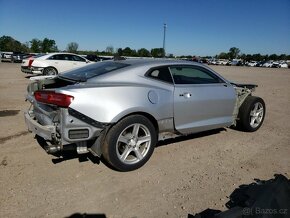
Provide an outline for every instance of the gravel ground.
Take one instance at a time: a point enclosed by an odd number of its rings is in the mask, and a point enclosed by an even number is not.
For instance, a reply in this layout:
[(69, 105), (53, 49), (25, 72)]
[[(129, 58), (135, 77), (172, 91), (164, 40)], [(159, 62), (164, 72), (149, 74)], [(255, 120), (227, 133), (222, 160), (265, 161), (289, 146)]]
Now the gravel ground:
[(19, 64), (0, 63), (0, 125), (2, 129), (0, 133), (0, 217), (68, 217), (76, 213), (85, 214), (104, 214), (108, 217), (185, 217), (189, 214), (199, 213), (207, 208), (225, 210), (225, 204), (228, 200), (228, 196), (241, 184), (249, 184), (256, 178), (269, 180), (275, 173), (280, 173), (290, 178), (290, 168), (290, 69), (210, 66), (226, 78), (239, 82), (259, 84), (255, 95), (262, 97), (266, 103), (267, 111), (264, 124), (257, 132), (251, 133), (240, 132), (232, 129), (227, 129), (170, 140), (160, 143), (148, 163), (140, 169), (132, 172), (122, 173), (114, 171), (95, 158), (85, 155), (68, 159), (58, 159), (45, 153), (35, 140), (33, 134), (27, 132), (22, 114), (30, 105), (23, 100), (29, 80), (25, 74), (21, 73)]

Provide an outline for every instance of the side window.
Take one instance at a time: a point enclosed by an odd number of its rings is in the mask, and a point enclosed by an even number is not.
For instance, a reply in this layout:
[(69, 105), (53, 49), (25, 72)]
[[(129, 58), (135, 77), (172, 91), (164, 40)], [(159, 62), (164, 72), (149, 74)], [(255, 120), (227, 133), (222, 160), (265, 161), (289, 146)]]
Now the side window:
[(159, 67), (161, 68), (156, 68), (151, 70), (147, 75), (152, 78), (163, 81), (164, 82), (170, 83), (172, 84), (173, 82), (172, 77), (168, 68), (169, 67)]
[(78, 56), (74, 55), (72, 55), (72, 60), (75, 61), (85, 62), (85, 59), (82, 58)]
[(64, 57), (65, 59), (64, 55), (60, 54), (55, 54), (57, 55), (54, 55), (48, 58), (50, 60), (65, 60)]
[(181, 67), (170, 67), (170, 70), (173, 76), (173, 77), (175, 84), (203, 84), (222, 83), (221, 79), (206, 69), (199, 67), (179, 66)]
[(56, 60), (56, 56), (58, 55), (55, 55), (51, 56), (48, 58), (46, 59), (51, 60)]
[(68, 61), (72, 61), (72, 55), (65, 54), (61, 55), (63, 56), (63, 60)]

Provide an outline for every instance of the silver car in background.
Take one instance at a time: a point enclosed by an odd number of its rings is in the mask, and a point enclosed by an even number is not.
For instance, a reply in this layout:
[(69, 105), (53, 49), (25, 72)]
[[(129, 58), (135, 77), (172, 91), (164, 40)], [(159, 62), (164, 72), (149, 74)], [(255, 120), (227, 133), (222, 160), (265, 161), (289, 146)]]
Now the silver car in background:
[(36, 134), (37, 138), (46, 142), (45, 148), (48, 153), (58, 152), (69, 147), (75, 148), (79, 154), (89, 152), (97, 156), (102, 156), (114, 168), (121, 171), (128, 171), (137, 169), (146, 163), (152, 154), (157, 141), (170, 138), (218, 128), (236, 126), (242, 130), (252, 132), (257, 130), (262, 125), (266, 110), (264, 101), (260, 98), (251, 95), (257, 85), (245, 84), (233, 84), (208, 67), (198, 63), (185, 61), (144, 59), (140, 60), (105, 61), (93, 64), (55, 76), (35, 77), (33, 82), (28, 86), (27, 100), (31, 102), (32, 106), (25, 114), (25, 118), (28, 129)]

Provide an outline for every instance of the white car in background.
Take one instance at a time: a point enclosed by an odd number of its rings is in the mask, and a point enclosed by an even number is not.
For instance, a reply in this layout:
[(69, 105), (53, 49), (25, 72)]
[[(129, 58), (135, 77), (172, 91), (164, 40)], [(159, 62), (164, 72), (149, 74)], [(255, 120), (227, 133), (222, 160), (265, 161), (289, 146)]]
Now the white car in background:
[(216, 64), (217, 62), (217, 65), (226, 65), (228, 62), (229, 61), (224, 59), (221, 59), (217, 60)]
[(255, 61), (251, 61), (246, 65), (253, 67), (255, 67), (257, 64), (257, 62)]
[(264, 63), (263, 66), (264, 67), (272, 67), (273, 63), (273, 61), (268, 61)]
[(22, 60), (21, 67), (21, 71), (24, 73), (30, 74), (32, 73), (31, 70), (31, 66), (34, 60), (35, 59), (44, 55), (45, 54), (31, 54), (29, 55), (28, 56), (28, 57)]
[(75, 54), (69, 53), (51, 53), (34, 59), (31, 65), (31, 73), (33, 74), (52, 75), (56, 75), (65, 71), (67, 71), (76, 68), (82, 67), (86, 65), (93, 63), (91, 62), (85, 58)]
[(288, 64), (285, 62), (280, 62), (279, 65), (280, 68), (288, 68)]

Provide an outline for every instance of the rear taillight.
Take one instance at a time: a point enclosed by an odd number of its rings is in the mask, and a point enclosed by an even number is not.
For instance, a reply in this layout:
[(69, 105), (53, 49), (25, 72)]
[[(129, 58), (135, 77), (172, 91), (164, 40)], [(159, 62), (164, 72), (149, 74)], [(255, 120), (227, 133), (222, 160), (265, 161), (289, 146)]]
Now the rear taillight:
[(28, 63), (28, 67), (31, 67), (32, 63), (33, 63), (34, 59), (30, 58)]
[(55, 91), (36, 91), (34, 94), (35, 99), (40, 102), (47, 104), (50, 104), (55, 105), (61, 107), (65, 107), (67, 108), (72, 102), (74, 98), (74, 97), (69, 95), (58, 93), (53, 92)]

